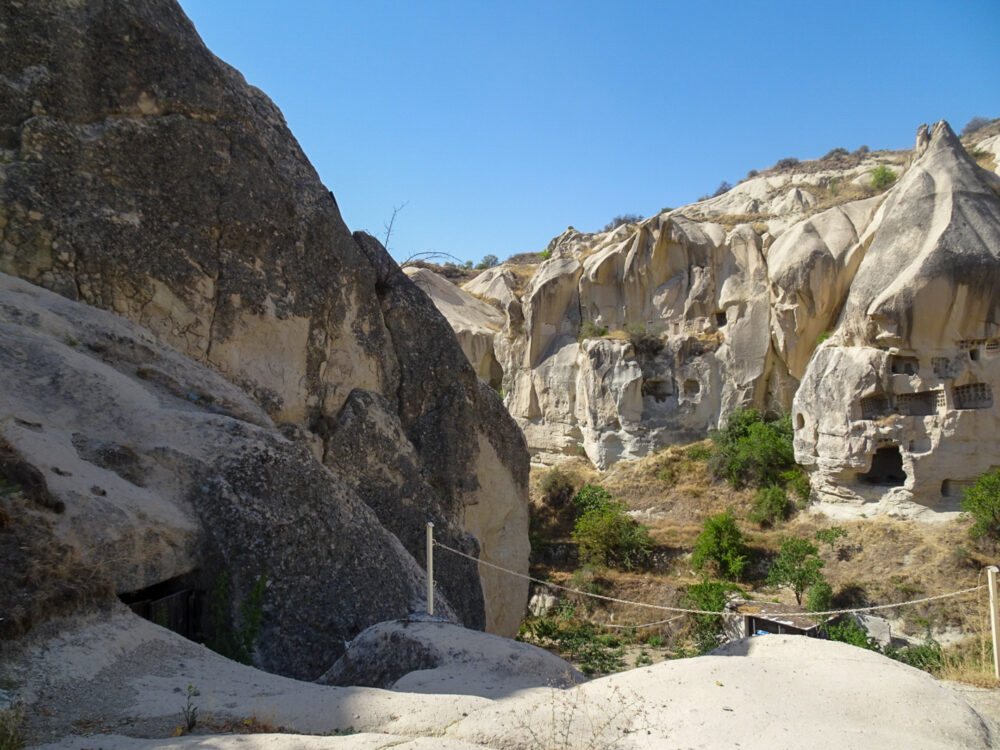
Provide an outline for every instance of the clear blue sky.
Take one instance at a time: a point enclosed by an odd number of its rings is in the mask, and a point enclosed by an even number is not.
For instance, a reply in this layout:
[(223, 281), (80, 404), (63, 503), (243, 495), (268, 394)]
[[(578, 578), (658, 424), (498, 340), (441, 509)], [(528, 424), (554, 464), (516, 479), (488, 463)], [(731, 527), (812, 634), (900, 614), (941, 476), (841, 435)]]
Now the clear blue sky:
[(958, 132), (972, 116), (1000, 117), (1000, 0), (820, 2), (681, 2), (467, 0), (463, 2), (356, 0), (180, 0), (208, 47), (275, 100), (325, 184), (334, 192), (348, 226), (381, 236), (395, 205), (407, 204), (397, 217), (389, 248), (397, 260), (421, 251), (445, 251), (463, 260), (540, 250), (568, 225), (591, 232), (619, 213), (653, 214), (666, 206), (680, 206), (784, 157), (817, 158), (833, 147), (909, 148), (919, 124), (945, 118)]

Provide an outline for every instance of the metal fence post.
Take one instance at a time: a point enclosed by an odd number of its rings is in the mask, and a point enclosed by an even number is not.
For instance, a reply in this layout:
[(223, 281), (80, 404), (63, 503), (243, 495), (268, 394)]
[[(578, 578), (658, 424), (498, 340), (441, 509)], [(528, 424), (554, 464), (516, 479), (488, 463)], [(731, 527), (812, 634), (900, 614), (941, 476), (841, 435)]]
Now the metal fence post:
[(997, 566), (987, 566), (987, 571), (989, 594), (991, 622), (991, 630), (993, 650), (993, 664), (995, 677), (1000, 680), (1000, 643), (1000, 601), (998, 601), (997, 576), (1000, 570)]
[(434, 615), (434, 581), (433, 558), (433, 531), (434, 525), (431, 521), (426, 523), (426, 569), (427, 591), (427, 609), (428, 615)]

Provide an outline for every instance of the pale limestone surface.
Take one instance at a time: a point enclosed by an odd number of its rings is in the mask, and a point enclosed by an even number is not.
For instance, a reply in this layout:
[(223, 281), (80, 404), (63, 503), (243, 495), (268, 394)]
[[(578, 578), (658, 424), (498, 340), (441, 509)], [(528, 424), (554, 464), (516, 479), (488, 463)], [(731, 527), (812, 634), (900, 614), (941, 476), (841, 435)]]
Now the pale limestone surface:
[[(773, 635), (734, 642), (708, 656), (664, 662), (588, 682), (570, 689), (532, 688), (495, 700), (459, 693), (413, 693), (356, 687), (341, 688), (298, 682), (234, 664), (149, 623), (125, 613), (76, 621), (70, 629), (41, 639), (7, 663), (27, 707), (33, 740), (52, 750), (96, 746), (106, 748), (198, 748), (306, 748), (361, 749), (394, 747), (501, 750), (545, 747), (704, 748), (733, 747), (767, 750), (777, 747), (903, 749), (992, 748), (1000, 738), (996, 725), (949, 688), (922, 672), (870, 651), (819, 639)], [(165, 737), (181, 720), (186, 685), (196, 685), (201, 734), (173, 739), (138, 740), (134, 737)], [(292, 734), (212, 736), (211, 723), (252, 717)], [(454, 672), (449, 683), (483, 684), (482, 670), (503, 674), (503, 664), (490, 665), (490, 655)], [(363, 734), (344, 737), (304, 737), (294, 732), (321, 734), (350, 728)], [(113, 729), (117, 734), (68, 735), (82, 726)], [(447, 638), (436, 644), (447, 649)]]
[(834, 335), (820, 347), (809, 363), (794, 402), (796, 460), (810, 470), (813, 488), (827, 512), (846, 517), (872, 511), (927, 516), (927, 511), (957, 511), (963, 488), (982, 472), (999, 467), (996, 426), (999, 415), (995, 395), (1000, 383), (1000, 197), (997, 178), (974, 164), (945, 122), (920, 130), (913, 164), (876, 213), (862, 241), (868, 247), (850, 286)]

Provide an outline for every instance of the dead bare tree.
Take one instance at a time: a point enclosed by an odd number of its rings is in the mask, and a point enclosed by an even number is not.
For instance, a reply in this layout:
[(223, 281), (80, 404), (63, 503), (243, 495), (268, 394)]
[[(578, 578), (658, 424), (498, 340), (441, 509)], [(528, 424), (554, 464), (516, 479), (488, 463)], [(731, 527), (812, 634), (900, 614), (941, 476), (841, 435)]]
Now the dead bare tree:
[(389, 247), (389, 242), (395, 220), (399, 212), (408, 204), (408, 200), (398, 207), (394, 207), (392, 213), (390, 220), (387, 224), (384, 224), (385, 231), (385, 235), (382, 245), (388, 253)]

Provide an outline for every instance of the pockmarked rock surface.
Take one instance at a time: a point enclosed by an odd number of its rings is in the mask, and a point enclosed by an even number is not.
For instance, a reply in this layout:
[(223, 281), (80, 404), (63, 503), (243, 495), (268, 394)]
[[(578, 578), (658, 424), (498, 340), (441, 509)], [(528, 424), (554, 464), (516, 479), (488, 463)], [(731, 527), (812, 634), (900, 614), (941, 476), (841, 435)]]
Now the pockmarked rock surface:
[[(323, 186), (271, 100), (207, 50), (189, 21), (173, 0), (147, 0), (76, 4), (43, 0), (5, 5), (0, 40), (0, 269), (77, 301), (113, 312), (147, 329), (182, 354), (215, 370), (251, 397), (252, 403), (289, 438), (305, 447), (347, 486), (366, 489), (364, 499), (413, 557), (423, 560), (421, 529), (428, 520), (436, 523), (438, 539), (461, 551), (527, 572), (527, 455), (523, 439), (493, 389), (481, 386), (447, 323), (372, 237), (347, 231), (332, 193)], [(527, 596), (526, 583), (477, 571), (475, 563), (457, 557), (440, 570), (439, 585), (465, 625), (513, 635)], [(396, 441), (385, 449), (402, 457), (383, 475), (385, 458), (370, 457), (366, 447), (385, 438)], [(376, 410), (361, 418), (363, 404)]]
[(1000, 408), (994, 395), (1000, 385), (1000, 179), (975, 164), (946, 122), (919, 130), (913, 163), (877, 211), (862, 240), (867, 249), (852, 280), (834, 333), (810, 360), (794, 402), (796, 460), (810, 471), (814, 490), (831, 513), (850, 514), (875, 510), (927, 515), (928, 510), (956, 511), (964, 489), (982, 472), (1000, 467), (997, 430)]
[[(352, 488), (315, 460), (306, 447), (285, 437), (251, 398), (216, 373), (161, 344), (146, 331), (110, 313), (75, 302), (15, 278), (0, 273), (0, 439), (19, 464), (34, 468), (43, 492), (3, 533), (9, 536), (30, 525), (51, 527), (52, 543), (68, 549), (70, 564), (109, 584), (113, 593), (127, 594), (180, 578), (184, 588), (207, 592), (204, 608), (223, 612), (217, 631), (246, 627), (244, 604), (260, 581), (262, 620), (253, 657), (262, 668), (303, 678), (316, 678), (342, 654), (344, 642), (370, 623), (424, 608), (425, 573)], [(3, 635), (17, 636), (45, 611), (31, 611), (30, 599), (67, 572), (52, 567), (23, 580), (4, 575), (0, 588), (4, 593)], [(443, 596), (442, 613), (453, 612)]]
[[(335, 687), (299, 682), (238, 665), (127, 612), (75, 620), (68, 629), (36, 633), (36, 640), (5, 660), (21, 697), (29, 701), (28, 728), (33, 744), (62, 749), (96, 746), (106, 748), (350, 748), (413, 747), (523, 749), (550, 746), (648, 748), (731, 747), (761, 748), (804, 746), (823, 750), (843, 748), (985, 749), (997, 746), (997, 723), (973, 709), (961, 696), (925, 673), (878, 654), (839, 643), (801, 637), (772, 635), (732, 643), (708, 656), (670, 661), (595, 680), (568, 689), (532, 688), (494, 700), (461, 693), (439, 694), (402, 692), (363, 687)], [(196, 686), (199, 723), (193, 735), (162, 740), (181, 722), (186, 685)], [(284, 735), (218, 735), (212, 727), (250, 719), (283, 729)], [(304, 737), (297, 733), (323, 734), (357, 732), (348, 736)], [(474, 669), (464, 673), (476, 683)]]
[(377, 687), (412, 693), (448, 693), (500, 698), (519, 690), (534, 687), (565, 687), (585, 681), (585, 677), (568, 662), (539, 647), (463, 628), (448, 622), (408, 618), (373, 625), (354, 639), (343, 656), (317, 681), (322, 684), (347, 686), (351, 685)]

